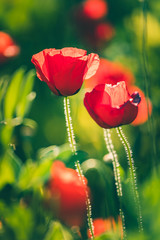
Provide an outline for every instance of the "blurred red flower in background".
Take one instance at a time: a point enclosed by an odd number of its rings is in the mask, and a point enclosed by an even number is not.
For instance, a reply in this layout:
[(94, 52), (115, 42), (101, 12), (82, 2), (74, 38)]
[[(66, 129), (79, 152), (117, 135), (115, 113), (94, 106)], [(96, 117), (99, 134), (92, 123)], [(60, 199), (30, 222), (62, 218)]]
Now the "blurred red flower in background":
[(74, 10), (73, 17), (73, 21), (75, 25), (75, 29), (84, 42), (94, 49), (96, 50), (103, 47), (103, 45), (112, 39), (115, 34), (115, 30), (113, 26), (109, 23), (105, 21), (104, 16), (108, 13), (108, 9), (106, 1), (102, 0), (88, 0), (77, 6)]
[[(94, 231), (94, 236), (96, 237), (106, 232), (111, 231), (119, 231), (121, 234), (122, 236), (122, 232), (121, 227), (122, 229), (122, 223), (120, 218), (118, 218), (118, 223), (117, 225), (114, 219), (114, 218), (111, 217), (106, 219), (98, 218), (94, 220), (93, 219)], [(89, 231), (88, 232), (88, 237), (91, 238), (91, 235)]]
[(8, 59), (14, 57), (18, 55), (20, 51), (20, 48), (18, 47), (10, 36), (10, 35), (4, 32), (0, 32), (0, 63), (3, 62), (4, 62)]
[(92, 90), (96, 85), (101, 84), (110, 84), (114, 85), (121, 81), (125, 81), (127, 87), (133, 84), (135, 80), (133, 75), (130, 70), (129, 70), (119, 63), (109, 61), (109, 60), (104, 59), (100, 59), (100, 64), (98, 69), (95, 75), (89, 79), (87, 79), (84, 83), (86, 88), (88, 88)]
[(95, 31), (95, 35), (96, 37), (99, 41), (100, 43), (100, 40), (105, 41), (105, 40), (108, 41), (112, 39), (115, 34), (115, 30), (112, 25), (108, 23), (103, 22), (101, 23), (100, 23), (96, 26)]
[(99, 19), (103, 17), (107, 14), (108, 10), (107, 4), (105, 0), (86, 0), (83, 4), (83, 11), (85, 15), (89, 18), (94, 19)]
[[(145, 123), (148, 119), (149, 115), (151, 115), (152, 111), (152, 104), (150, 100), (146, 98), (142, 90), (140, 89), (136, 86), (130, 86), (129, 89), (129, 93), (131, 94), (136, 91), (138, 91), (141, 97), (141, 101), (138, 107), (138, 113), (136, 118), (132, 123), (132, 125), (139, 125)], [(149, 114), (148, 112), (149, 110)]]
[(140, 101), (140, 97), (138, 93), (139, 92), (136, 92), (131, 95), (128, 93), (125, 82), (121, 81), (116, 84), (117, 85), (105, 84), (98, 85), (91, 91), (93, 92), (86, 92), (84, 100), (84, 104), (87, 110), (91, 116), (96, 122), (97, 124), (103, 128), (107, 128), (107, 129), (131, 123), (136, 117), (138, 112), (138, 105)]
[(40, 80), (46, 82), (49, 87), (54, 94), (59, 95), (68, 96), (76, 94), (80, 89), (82, 85), (84, 79), (87, 79), (94, 75), (98, 68), (99, 64), (99, 58), (97, 54), (92, 53), (88, 55), (85, 50), (69, 47), (68, 48), (64, 48), (60, 50), (52, 49), (46, 49), (32, 56), (32, 62), (35, 66), (37, 71), (37, 75)]
[(87, 181), (85, 177), (83, 178), (84, 184), (82, 181), (75, 170), (68, 168), (65, 167), (64, 163), (62, 163), (62, 162), (57, 160), (53, 164), (51, 170), (51, 177), (49, 181), (49, 189), (51, 201), (55, 204), (55, 208), (57, 212), (57, 217), (61, 220), (66, 224), (70, 226), (82, 226), (86, 217), (86, 192), (87, 190), (89, 194), (89, 189), (87, 186)]

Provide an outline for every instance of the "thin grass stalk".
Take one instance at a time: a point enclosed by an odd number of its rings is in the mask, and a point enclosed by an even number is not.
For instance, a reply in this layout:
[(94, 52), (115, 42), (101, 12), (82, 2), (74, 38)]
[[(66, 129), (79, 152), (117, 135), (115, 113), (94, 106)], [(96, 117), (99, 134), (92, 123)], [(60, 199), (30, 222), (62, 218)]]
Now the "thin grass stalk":
[[(144, 80), (145, 92), (147, 99), (149, 98), (149, 94), (150, 84), (151, 79), (150, 78), (149, 67), (147, 51), (147, 14), (147, 10), (148, 0), (143, 0), (142, 3), (142, 61)], [(148, 119), (148, 126), (152, 140), (151, 140), (153, 147), (153, 161), (155, 173), (156, 173), (156, 166), (158, 162), (157, 156), (157, 152), (155, 138), (155, 132), (153, 120), (153, 117), (149, 115), (149, 102), (147, 101)]]

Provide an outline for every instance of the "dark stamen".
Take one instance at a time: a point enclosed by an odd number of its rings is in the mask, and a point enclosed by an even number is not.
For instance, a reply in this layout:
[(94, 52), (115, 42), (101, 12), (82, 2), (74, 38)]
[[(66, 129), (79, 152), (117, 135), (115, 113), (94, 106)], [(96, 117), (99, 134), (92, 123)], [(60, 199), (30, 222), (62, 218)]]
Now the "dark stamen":
[(131, 96), (133, 99), (133, 101), (132, 102), (138, 105), (141, 101), (141, 98), (138, 92), (134, 92)]

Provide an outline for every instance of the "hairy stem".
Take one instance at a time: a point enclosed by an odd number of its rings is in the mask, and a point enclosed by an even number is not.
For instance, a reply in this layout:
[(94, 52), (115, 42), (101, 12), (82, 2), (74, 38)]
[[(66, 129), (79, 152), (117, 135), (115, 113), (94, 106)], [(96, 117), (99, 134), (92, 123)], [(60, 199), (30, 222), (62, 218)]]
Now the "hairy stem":
[(137, 215), (138, 215), (137, 217), (139, 229), (140, 233), (141, 232), (143, 231), (142, 216), (140, 203), (138, 189), (137, 185), (136, 174), (132, 152), (130, 145), (123, 132), (121, 127), (117, 127), (119, 128), (116, 128), (118, 135), (119, 136), (122, 143), (125, 149), (127, 155), (129, 167), (130, 174), (130, 178), (132, 186), (133, 193), (134, 197), (135, 205), (136, 203)]
[[(72, 120), (70, 110), (69, 98), (68, 97), (64, 97), (64, 111), (66, 123), (68, 138), (69, 143), (71, 148), (74, 155), (77, 155), (77, 152), (75, 138), (74, 132), (72, 124)], [(87, 217), (89, 230), (91, 235), (91, 239), (93, 240), (94, 238), (94, 229), (92, 217), (91, 205), (90, 200), (87, 189), (86, 184), (84, 178), (83, 172), (80, 165), (79, 161), (77, 160), (75, 163), (76, 170), (78, 174), (78, 175), (82, 182), (84, 186), (86, 195), (86, 199), (87, 213)]]
[(104, 137), (107, 149), (109, 153), (112, 157), (113, 168), (115, 180), (116, 189), (118, 197), (119, 197), (119, 201), (120, 205), (119, 212), (122, 222), (123, 239), (127, 239), (126, 232), (125, 221), (125, 217), (122, 208), (122, 187), (120, 173), (120, 169), (119, 167), (120, 165), (118, 161), (118, 157), (116, 151), (114, 150), (114, 146), (112, 142), (110, 130), (108, 129), (104, 129)]
[(68, 138), (69, 143), (72, 151), (74, 155), (77, 155), (77, 151), (76, 146), (75, 138), (72, 124), (72, 120), (70, 110), (69, 98), (68, 97), (64, 97), (64, 111), (66, 123)]

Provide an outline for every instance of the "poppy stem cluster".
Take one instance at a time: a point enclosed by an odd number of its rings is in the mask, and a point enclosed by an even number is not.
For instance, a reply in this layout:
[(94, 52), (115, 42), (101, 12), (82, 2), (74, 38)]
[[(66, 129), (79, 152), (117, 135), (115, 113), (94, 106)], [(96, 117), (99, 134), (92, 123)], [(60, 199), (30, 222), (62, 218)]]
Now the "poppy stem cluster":
[(112, 142), (110, 129), (104, 129), (104, 138), (106, 145), (107, 151), (108, 149), (109, 154), (111, 154), (112, 158), (113, 169), (115, 181), (116, 188), (117, 194), (119, 198), (119, 203), (120, 205), (119, 210), (119, 214), (121, 218), (122, 224), (122, 230), (124, 238), (125, 240), (126, 233), (125, 228), (126, 230), (125, 223), (125, 218), (122, 207), (122, 194), (123, 196), (122, 190), (122, 186), (120, 172), (120, 165), (119, 163), (117, 154), (114, 148), (114, 146)]
[[(70, 107), (69, 99), (68, 97), (64, 97), (64, 111), (66, 123), (67, 132), (68, 136), (68, 140), (70, 144), (70, 146), (74, 155), (77, 155), (76, 146), (76, 144), (74, 132), (72, 124), (72, 121)], [(90, 200), (87, 189), (86, 188), (86, 184), (84, 180), (84, 177), (83, 172), (80, 165), (79, 161), (77, 160), (75, 163), (76, 170), (81, 181), (83, 183), (86, 195), (86, 199), (87, 215), (88, 225), (91, 236), (91, 239), (94, 239), (94, 230), (93, 226), (92, 213)]]
[(141, 207), (140, 203), (138, 190), (136, 178), (136, 174), (132, 152), (130, 145), (123, 132), (121, 127), (117, 127), (119, 128), (116, 128), (118, 135), (121, 141), (124, 146), (127, 155), (128, 161), (130, 174), (130, 178), (132, 186), (132, 187), (134, 198), (135, 203), (137, 211), (137, 218), (139, 230), (141, 232), (143, 231), (142, 216)]

